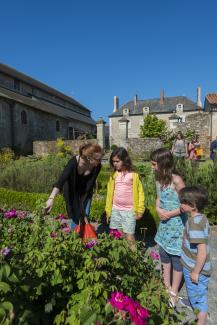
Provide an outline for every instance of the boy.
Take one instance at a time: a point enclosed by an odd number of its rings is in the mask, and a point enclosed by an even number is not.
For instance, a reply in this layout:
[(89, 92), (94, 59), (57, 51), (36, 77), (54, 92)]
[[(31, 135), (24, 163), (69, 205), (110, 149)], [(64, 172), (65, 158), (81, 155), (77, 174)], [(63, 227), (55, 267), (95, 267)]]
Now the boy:
[(207, 317), (208, 307), (207, 297), (208, 289), (208, 284), (211, 272), (211, 266), (209, 250), (209, 224), (205, 215), (201, 214), (201, 211), (208, 202), (208, 195), (206, 190), (198, 186), (186, 187), (180, 190), (179, 195), (181, 206), (180, 208), (182, 212), (187, 212), (191, 214), (186, 224), (183, 241), (181, 261), (183, 265), (183, 270), (185, 281), (188, 297), (193, 308), (198, 310), (197, 319), (197, 325), (204, 325)]

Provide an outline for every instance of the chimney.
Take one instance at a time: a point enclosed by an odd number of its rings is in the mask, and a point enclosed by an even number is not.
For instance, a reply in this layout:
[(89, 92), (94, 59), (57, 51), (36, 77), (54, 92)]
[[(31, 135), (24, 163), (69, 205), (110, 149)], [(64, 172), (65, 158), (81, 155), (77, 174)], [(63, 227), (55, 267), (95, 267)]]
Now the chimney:
[(201, 86), (197, 87), (197, 107), (198, 105), (201, 109), (202, 108), (201, 95), (201, 87), (199, 87)]
[(137, 105), (138, 97), (137, 93), (134, 97), (134, 107)]
[(113, 112), (117, 112), (119, 108), (119, 100), (117, 96), (114, 96), (114, 107)]
[(160, 94), (160, 105), (163, 105), (164, 103), (164, 91), (165, 90), (161, 89)]

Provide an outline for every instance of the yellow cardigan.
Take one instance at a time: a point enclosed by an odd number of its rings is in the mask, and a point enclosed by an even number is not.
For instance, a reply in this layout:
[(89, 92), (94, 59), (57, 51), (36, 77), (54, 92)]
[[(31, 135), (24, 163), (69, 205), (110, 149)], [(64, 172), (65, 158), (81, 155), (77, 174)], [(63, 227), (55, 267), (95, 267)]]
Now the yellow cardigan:
[[(145, 198), (144, 193), (143, 186), (138, 174), (135, 172), (133, 172), (133, 208), (135, 215), (139, 214), (143, 214), (145, 210), (144, 201)], [(113, 199), (115, 184), (115, 179), (118, 173), (114, 172), (110, 177), (110, 178), (107, 185), (107, 190), (106, 205), (105, 209), (107, 217), (111, 216), (112, 209)]]

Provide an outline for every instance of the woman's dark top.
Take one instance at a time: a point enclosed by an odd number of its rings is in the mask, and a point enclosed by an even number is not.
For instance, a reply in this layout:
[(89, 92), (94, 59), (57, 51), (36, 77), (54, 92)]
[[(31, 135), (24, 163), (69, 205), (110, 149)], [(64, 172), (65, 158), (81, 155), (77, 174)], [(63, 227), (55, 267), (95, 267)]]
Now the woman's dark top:
[(63, 194), (66, 202), (66, 207), (69, 218), (73, 219), (74, 222), (78, 224), (80, 219), (81, 212), (84, 212), (84, 207), (87, 201), (92, 198), (93, 190), (96, 180), (101, 168), (101, 164), (93, 168), (90, 174), (85, 176), (83, 175), (79, 175), (77, 169), (78, 163), (75, 155), (73, 158), (69, 160), (58, 180), (53, 186), (56, 187), (61, 191), (63, 190)]

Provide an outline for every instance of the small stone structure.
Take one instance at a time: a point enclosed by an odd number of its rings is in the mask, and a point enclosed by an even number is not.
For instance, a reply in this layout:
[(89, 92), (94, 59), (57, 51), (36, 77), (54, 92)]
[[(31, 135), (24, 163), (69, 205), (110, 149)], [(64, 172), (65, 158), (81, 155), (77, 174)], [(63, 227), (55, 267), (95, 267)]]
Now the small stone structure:
[(130, 153), (133, 158), (148, 160), (149, 160), (149, 158), (150, 152), (161, 147), (162, 147), (162, 141), (158, 138), (129, 138), (131, 139), (127, 139), (125, 146)]
[[(44, 156), (49, 154), (56, 153), (57, 151), (56, 145), (56, 141), (34, 141), (33, 144), (33, 154), (39, 156)], [(89, 139), (87, 140), (66, 140), (65, 139), (64, 144), (70, 147), (72, 151), (73, 154), (77, 154), (79, 152), (79, 148), (84, 142), (93, 143), (97, 143), (99, 142), (95, 139)]]

